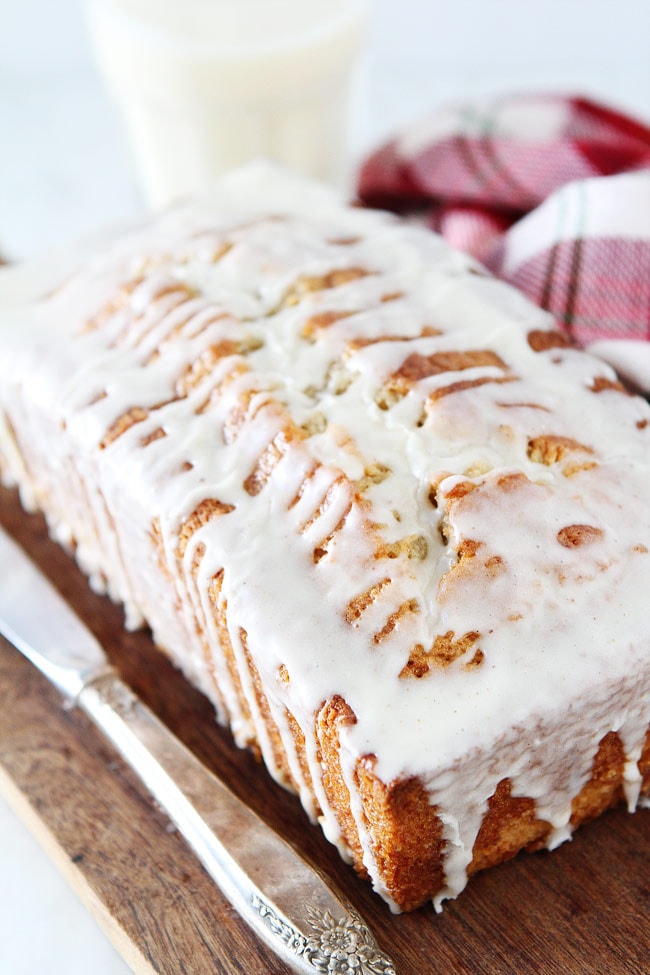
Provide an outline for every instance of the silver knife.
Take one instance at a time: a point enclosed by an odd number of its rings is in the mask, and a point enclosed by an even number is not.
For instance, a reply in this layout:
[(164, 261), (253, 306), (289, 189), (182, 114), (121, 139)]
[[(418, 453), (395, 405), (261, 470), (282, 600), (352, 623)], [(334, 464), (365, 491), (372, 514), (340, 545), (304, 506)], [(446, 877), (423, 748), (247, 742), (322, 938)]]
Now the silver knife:
[(96, 639), (24, 552), (0, 527), (0, 633), (26, 656), (66, 697), (86, 712), (128, 762), (192, 848), (214, 881), (251, 928), (293, 971), (310, 974), (338, 969), (340, 959), (359, 975), (396, 975), (395, 965), (379, 948), (367, 925), (344, 897), (332, 889), (323, 877), (237, 797), (176, 738), (118, 677)]

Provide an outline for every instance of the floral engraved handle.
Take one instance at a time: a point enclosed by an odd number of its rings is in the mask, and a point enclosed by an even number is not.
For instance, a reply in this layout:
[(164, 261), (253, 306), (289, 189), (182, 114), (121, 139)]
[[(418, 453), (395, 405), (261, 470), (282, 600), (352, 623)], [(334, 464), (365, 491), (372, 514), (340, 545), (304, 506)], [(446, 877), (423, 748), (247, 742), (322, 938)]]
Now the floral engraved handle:
[(253, 905), (275, 936), (282, 940), (288, 949), (313, 968), (315, 972), (332, 973), (339, 975), (397, 975), (392, 961), (380, 950), (370, 931), (361, 918), (354, 911), (337, 920), (329, 911), (322, 912), (310, 905), (306, 906), (307, 917), (313, 932), (312, 936), (306, 936), (278, 916), (276, 912), (261, 897), (253, 896)]
[[(303, 975), (330, 973), (344, 975), (397, 975), (394, 964), (380, 949), (362, 918), (289, 846), (197, 761), (113, 672), (99, 674), (81, 693), (77, 700), (140, 775), (142, 779), (246, 921), (289, 966)], [(292, 878), (288, 883), (277, 878)]]

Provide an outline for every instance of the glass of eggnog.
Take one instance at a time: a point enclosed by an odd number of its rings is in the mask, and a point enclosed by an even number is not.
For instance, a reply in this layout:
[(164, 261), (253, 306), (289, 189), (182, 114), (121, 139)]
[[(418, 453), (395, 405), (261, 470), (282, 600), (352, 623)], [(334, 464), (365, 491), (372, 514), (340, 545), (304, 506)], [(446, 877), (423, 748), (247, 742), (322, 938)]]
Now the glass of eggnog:
[(156, 207), (200, 189), (216, 175), (253, 158), (265, 157), (284, 163), (308, 175), (341, 184), (349, 169), (350, 124), (355, 102), (355, 85), (366, 20), (367, 0), (88, 0), (91, 33), (100, 68), (122, 110), (147, 202)]

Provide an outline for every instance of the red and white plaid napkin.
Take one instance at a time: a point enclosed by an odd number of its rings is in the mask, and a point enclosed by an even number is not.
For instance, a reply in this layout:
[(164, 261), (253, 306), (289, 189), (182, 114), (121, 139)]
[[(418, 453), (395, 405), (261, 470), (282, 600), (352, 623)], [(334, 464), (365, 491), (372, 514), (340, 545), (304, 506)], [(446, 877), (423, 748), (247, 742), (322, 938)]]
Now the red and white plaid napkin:
[(546, 95), (519, 95), (446, 107), (380, 148), (364, 163), (359, 174), (358, 195), (364, 204), (418, 214), (453, 245), (473, 254), (498, 276), (514, 284), (555, 316), (559, 324), (580, 344), (607, 359), (628, 379), (650, 393), (650, 127), (587, 99)]

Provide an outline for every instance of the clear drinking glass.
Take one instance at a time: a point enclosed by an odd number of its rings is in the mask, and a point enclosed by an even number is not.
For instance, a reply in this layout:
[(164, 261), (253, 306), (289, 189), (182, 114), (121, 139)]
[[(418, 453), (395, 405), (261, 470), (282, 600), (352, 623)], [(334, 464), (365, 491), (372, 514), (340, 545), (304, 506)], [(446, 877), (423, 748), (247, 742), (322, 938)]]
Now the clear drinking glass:
[(155, 207), (199, 189), (219, 173), (257, 156), (271, 158), (319, 179), (341, 183), (349, 165), (350, 120), (367, 10), (366, 0), (89, 0), (91, 33), (101, 70), (121, 107), (147, 199)]

